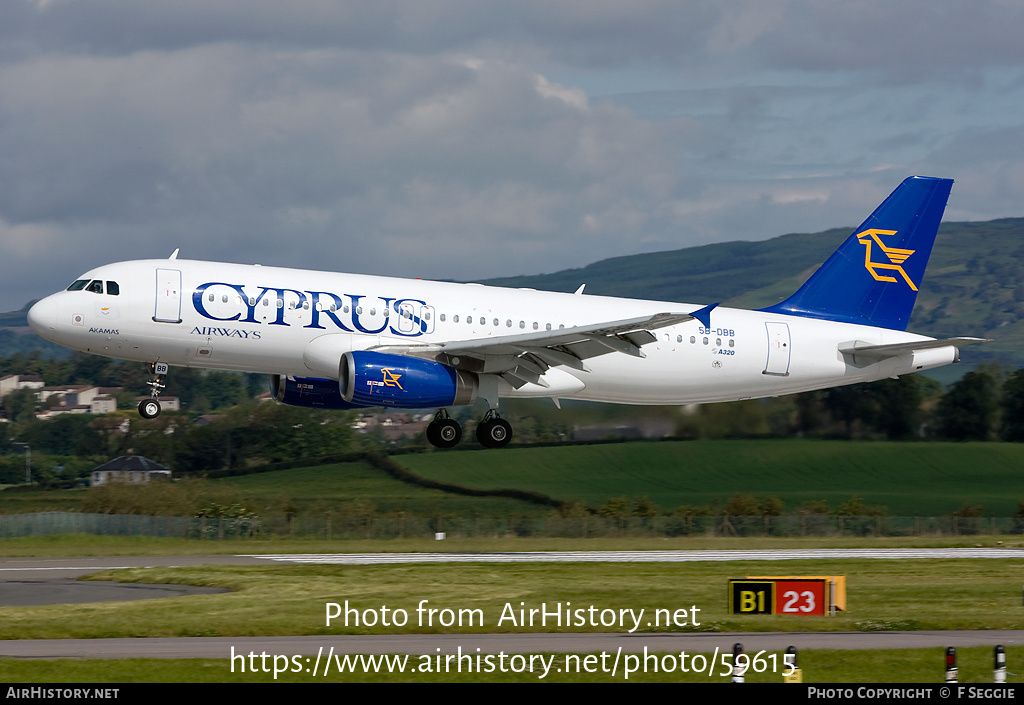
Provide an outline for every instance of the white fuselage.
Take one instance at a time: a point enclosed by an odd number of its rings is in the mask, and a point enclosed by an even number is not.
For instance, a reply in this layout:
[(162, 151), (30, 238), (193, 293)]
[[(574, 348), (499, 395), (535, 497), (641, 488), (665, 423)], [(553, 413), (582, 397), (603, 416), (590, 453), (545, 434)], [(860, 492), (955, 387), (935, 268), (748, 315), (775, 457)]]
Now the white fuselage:
[[(32, 325), (43, 337), (72, 349), (115, 358), (190, 367), (338, 379), (338, 361), (344, 352), (381, 346), (438, 343), (539, 332), (667, 312), (690, 312), (696, 305), (268, 267), (183, 260), (145, 260), (104, 265), (83, 275), (82, 279), (116, 283), (116, 295), (83, 289), (56, 293), (37, 304), (30, 315)], [(555, 366), (545, 376), (547, 387), (531, 383), (516, 389), (500, 379), (499, 396), (559, 397), (632, 404), (674, 404), (723, 401), (780, 395), (890, 377), (954, 362), (957, 349), (949, 346), (879, 360), (857, 359), (838, 350), (854, 342), (877, 345), (930, 340), (907, 332), (787, 315), (719, 307), (712, 311), (710, 328), (694, 320), (654, 331), (658, 340), (642, 346), (643, 358), (613, 352), (586, 360), (587, 371)]]

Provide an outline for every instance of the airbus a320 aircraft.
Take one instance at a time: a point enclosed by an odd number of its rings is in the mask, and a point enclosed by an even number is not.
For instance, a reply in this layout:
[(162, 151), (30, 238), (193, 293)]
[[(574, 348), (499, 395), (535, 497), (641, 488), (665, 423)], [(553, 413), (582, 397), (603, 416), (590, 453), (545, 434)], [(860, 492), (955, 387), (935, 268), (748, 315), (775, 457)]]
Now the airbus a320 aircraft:
[(445, 408), (485, 400), (489, 409), (477, 427), (477, 439), (486, 447), (507, 446), (513, 430), (497, 411), (500, 397), (541, 397), (637, 404), (707, 403), (781, 395), (898, 376), (958, 361), (958, 346), (978, 338), (935, 339), (905, 332), (952, 184), (950, 179), (911, 177), (904, 181), (790, 299), (758, 311), (584, 295), (582, 286), (575, 294), (176, 259), (132, 261), (106, 265), (85, 273), (67, 288), (36, 303), (27, 314), (31, 327), (44, 338), (79, 351), (149, 363), (151, 396), (138, 407), (143, 418), (160, 414), (159, 393), (169, 366), (189, 366), (270, 374), (276, 399), (286, 404), (333, 409), (376, 407), (439, 408), (426, 436), (435, 447), (454, 447), (462, 437), (461, 427)]

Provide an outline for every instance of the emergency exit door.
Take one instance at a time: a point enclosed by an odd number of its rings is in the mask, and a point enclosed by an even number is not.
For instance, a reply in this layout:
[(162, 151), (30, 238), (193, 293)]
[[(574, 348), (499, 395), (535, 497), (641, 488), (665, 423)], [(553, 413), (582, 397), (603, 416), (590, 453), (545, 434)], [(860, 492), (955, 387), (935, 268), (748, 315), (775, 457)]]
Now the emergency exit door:
[(766, 367), (762, 374), (788, 377), (791, 357), (791, 343), (789, 327), (787, 323), (773, 322), (766, 322), (766, 326), (768, 342), (768, 351)]

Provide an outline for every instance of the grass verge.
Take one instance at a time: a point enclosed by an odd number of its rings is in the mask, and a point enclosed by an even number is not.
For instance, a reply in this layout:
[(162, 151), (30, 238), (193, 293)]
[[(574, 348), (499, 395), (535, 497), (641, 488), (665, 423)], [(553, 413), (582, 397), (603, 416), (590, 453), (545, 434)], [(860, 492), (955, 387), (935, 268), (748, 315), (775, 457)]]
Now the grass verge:
[[(229, 660), (195, 659), (62, 660), (58, 661), (0, 659), (0, 682), (16, 683), (311, 683), (399, 682), (403, 683), (474, 682), (521, 682), (604, 683), (627, 682), (621, 670), (614, 676), (607, 673), (571, 672), (575, 662), (566, 663), (566, 655), (556, 654), (550, 672), (524, 670), (518, 673), (511, 670), (512, 663), (506, 662), (506, 671), (502, 672), (496, 660), (494, 673), (435, 673), (421, 668), (422, 657), (408, 656), (403, 673), (388, 672), (386, 667), (375, 670), (364, 663), (349, 673), (340, 674), (333, 670), (327, 676), (304, 673), (242, 672), (236, 662), (234, 670)], [(799, 654), (804, 683), (913, 683), (930, 684), (937, 689), (944, 676), (943, 649), (904, 649), (867, 651), (839, 650), (806, 650)], [(649, 662), (648, 672), (631, 673), (628, 682), (728, 683), (719, 666), (713, 675), (680, 672), (677, 661), (675, 670), (665, 673), (660, 664), (672, 665), (673, 661), (664, 659), (668, 654), (659, 654), (657, 673)], [(992, 650), (989, 646), (958, 649), (960, 683), (992, 683)], [(1007, 647), (1007, 661), (1011, 666), (1007, 681), (1011, 683), (1024, 682), (1024, 677), (1014, 665), (1024, 660), (1024, 647)], [(745, 678), (747, 683), (782, 683), (779, 671), (768, 668), (760, 673), (750, 672)]]

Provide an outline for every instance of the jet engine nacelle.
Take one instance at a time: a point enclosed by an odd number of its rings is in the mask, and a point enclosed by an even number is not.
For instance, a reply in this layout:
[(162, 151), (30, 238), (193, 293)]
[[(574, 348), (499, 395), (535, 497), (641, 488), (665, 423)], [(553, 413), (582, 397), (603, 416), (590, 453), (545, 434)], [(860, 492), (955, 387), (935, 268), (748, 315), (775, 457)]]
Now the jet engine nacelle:
[(440, 363), (406, 356), (368, 351), (350, 351), (342, 356), (339, 372), (339, 384), (341, 396), (345, 401), (365, 406), (379, 406), (403, 408), (420, 408), (468, 405), (475, 403), (479, 387), (479, 380), (476, 374), (462, 371)]
[(341, 396), (337, 382), (329, 379), (313, 378), (289, 377), (281, 375), (271, 375), (271, 392), (277, 401), (287, 405), (316, 408), (339, 410), (362, 408), (361, 405), (347, 402)]

